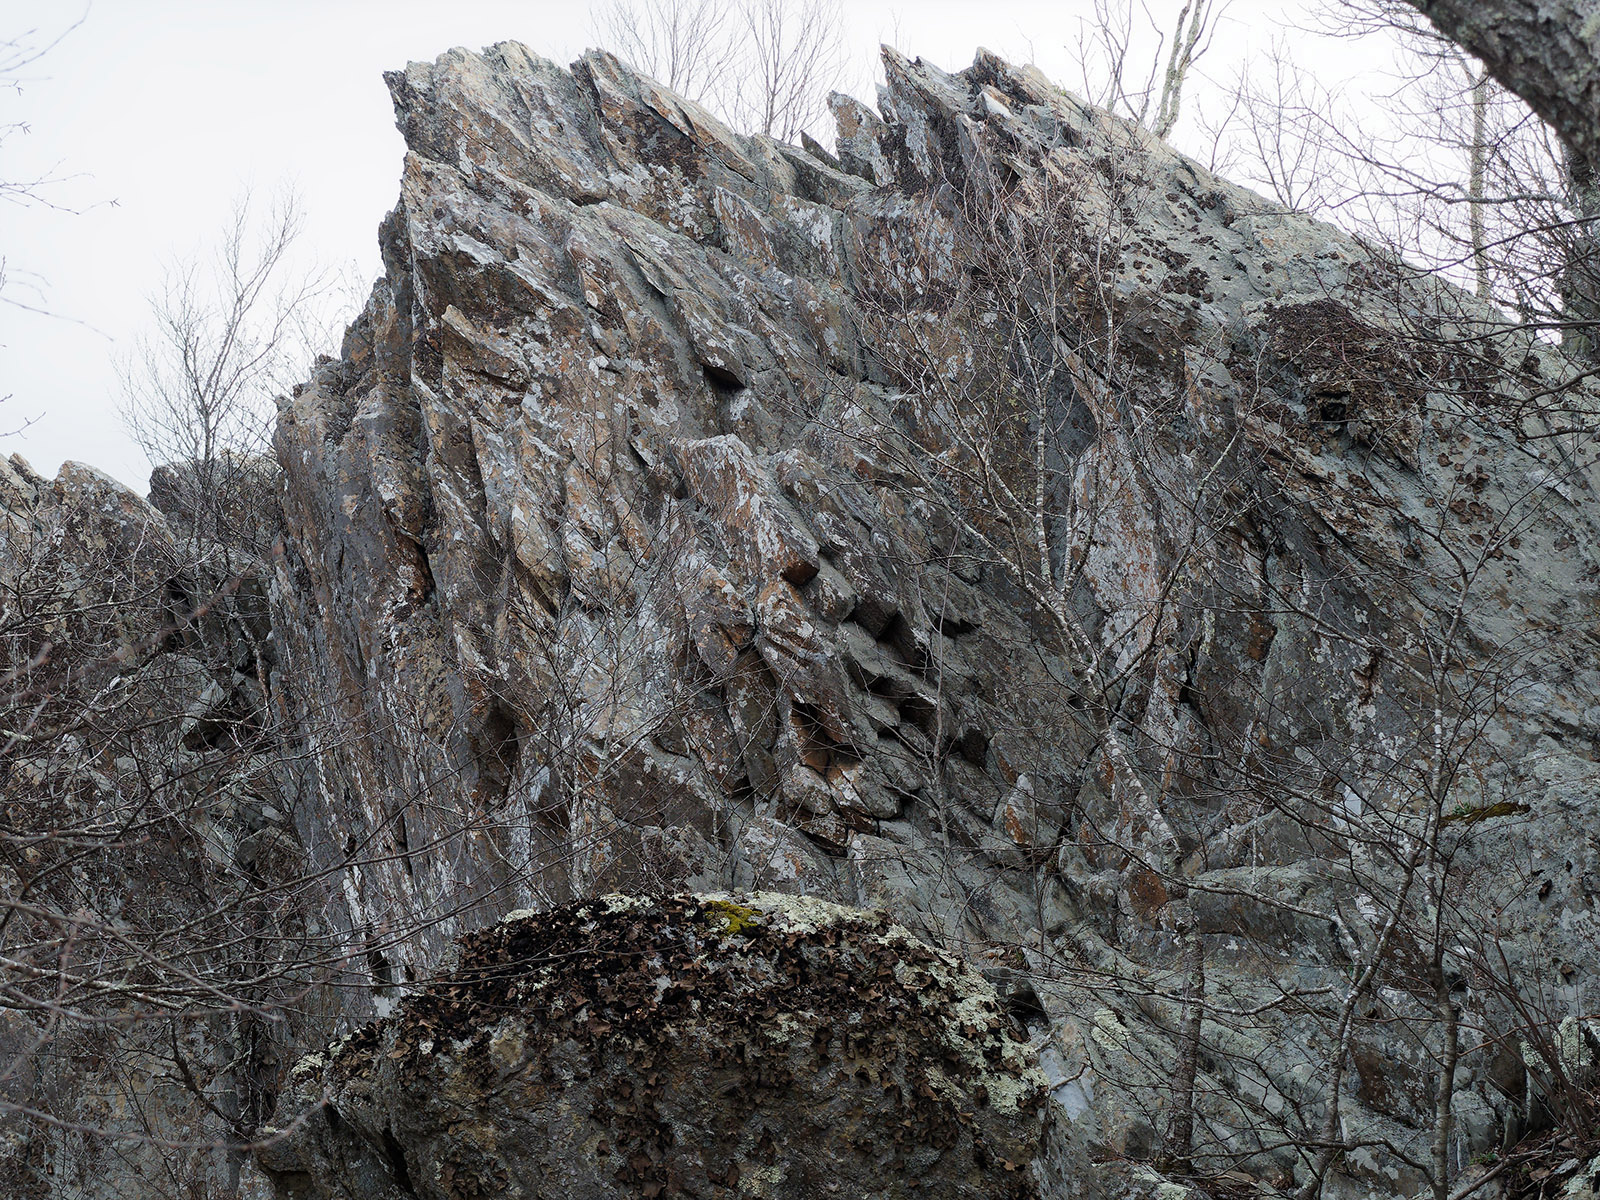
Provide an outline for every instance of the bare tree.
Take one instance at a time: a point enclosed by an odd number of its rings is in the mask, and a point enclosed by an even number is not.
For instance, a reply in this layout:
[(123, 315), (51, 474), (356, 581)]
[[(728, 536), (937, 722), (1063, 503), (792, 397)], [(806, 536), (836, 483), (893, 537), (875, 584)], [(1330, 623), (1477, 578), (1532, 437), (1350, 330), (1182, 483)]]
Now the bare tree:
[(1283, 42), (1239, 76), (1230, 115), (1248, 118), (1235, 127), (1218, 129), (1231, 170), (1286, 205), (1331, 219), (1396, 256), (1470, 288), (1485, 303), (1466, 336), (1485, 337), (1512, 326), (1560, 339), (1575, 378), (1593, 370), (1592, 345), (1600, 254), (1586, 207), (1595, 204), (1582, 163), (1528, 107), (1490, 78), (1482, 65), (1431, 29), (1409, 5), (1382, 0), (1348, 0), (1322, 16), (1312, 32), (1325, 37), (1378, 39), (1393, 52), (1395, 83), (1382, 98), (1322, 86)]
[[(118, 365), (123, 389), (122, 414), (129, 430), (154, 467), (176, 464), (164, 481), (204, 542), (222, 543), (224, 528), (243, 533), (242, 514), (225, 514), (216, 509), (218, 497), (246, 500), (252, 483), (260, 494), (264, 481), (260, 458), (267, 450), (275, 398), (303, 376), (314, 355), (332, 348), (333, 309), (341, 297), (336, 274), (326, 269), (297, 273), (292, 257), (303, 223), (297, 200), (287, 192), (262, 209), (248, 194), (238, 201), (215, 246), (206, 254), (172, 264), (149, 304), (154, 327)], [(269, 495), (257, 494), (254, 503), (269, 503)]]
[[(20, 1193), (43, 1165), (33, 1159), (49, 1144), (100, 1142), (169, 1162), (199, 1188), (238, 1169), (243, 1147), (272, 1105), (276, 1055), (288, 1038), (286, 1016), (314, 976), (334, 970), (337, 957), (307, 922), (298, 850), (286, 823), (293, 755), (266, 701), (270, 661), (263, 580), (238, 557), (203, 553), (175, 538), (161, 514), (102, 476), (72, 467), (50, 484), (15, 460), (0, 471), (0, 775), (7, 798), (0, 820), (0, 1118), (8, 1131), (0, 1178)], [(147, 1115), (141, 1098), (163, 1096), (164, 1116)], [(103, 1088), (111, 1110), (95, 1107), (93, 1088)]]
[(1483, 60), (1491, 74), (1554, 125), (1575, 152), (1587, 159), (1600, 158), (1600, 113), (1595, 109), (1600, 71), (1594, 52), (1593, 9), (1583, 0), (1496, 0), (1490, 3), (1465, 3), (1460, 0), (1410, 0), (1412, 7), (1428, 17), (1445, 36)]
[(792, 142), (825, 113), (828, 94), (840, 86), (844, 78), (843, 11), (841, 0), (744, 0), (732, 7), (696, 0), (614, 0), (599, 10), (595, 25), (597, 36), (638, 69), (692, 100), (705, 104), (742, 130)]
[[(900, 402), (887, 414), (854, 411), (850, 437), (866, 436), (920, 509), (941, 513), (954, 529), (939, 564), (950, 572), (998, 572), (1019, 594), (1049, 653), (1060, 657), (1065, 710), (1079, 712), (1092, 730), (1084, 771), (1104, 784), (1080, 794), (1077, 836), (1086, 853), (1117, 866), (1114, 907), (1180, 947), (1170, 991), (1176, 1061), (1165, 1065), (1167, 1114), (1158, 1160), (1169, 1169), (1187, 1172), (1193, 1163), (1204, 1027), (1212, 1017), (1207, 995), (1205, 934), (1183, 896), (1184, 822), (1171, 813), (1197, 771), (1161, 678), (1178, 630), (1194, 619), (1195, 587), (1207, 571), (1220, 525), (1211, 509), (1236, 478), (1237, 432), (1207, 427), (1193, 448), (1198, 474), (1181, 493), (1162, 484), (1158, 428), (1177, 413), (1200, 411), (1194, 379), (1205, 372), (1204, 347), (1184, 364), (1180, 381), (1162, 389), (1141, 380), (1115, 285), (1122, 254), (1137, 238), (1141, 215), (1154, 198), (1136, 163), (1137, 143), (1116, 140), (1096, 147), (1104, 166), (1090, 177), (1082, 164), (1049, 160), (1019, 181), (977, 159), (949, 207), (929, 206), (923, 254), (903, 276), (862, 298), (870, 340)], [(1138, 559), (1150, 562), (1112, 585), (1102, 547), (1113, 531), (1144, 525), (1144, 512), (1161, 533)], [(1071, 950), (1042, 935), (1022, 941), (1039, 978), (1064, 982), (1084, 978)], [(1150, 984), (1129, 965), (1128, 974), (1096, 972), (1093, 986), (1150, 1001)], [(934, 729), (926, 770), (941, 806), (950, 733)], [(1067, 836), (1037, 866), (1050, 876)], [(1092, 618), (1085, 610), (1086, 593), (1106, 607)], [(1089, 958), (1112, 954), (1102, 942)]]
[(1471, 84), (1472, 132), (1469, 147), (1468, 199), (1469, 209), (1469, 236), (1472, 254), (1474, 293), (1483, 301), (1491, 298), (1490, 266), (1488, 258), (1488, 243), (1485, 228), (1486, 171), (1488, 156), (1489, 79), (1486, 73), (1479, 72)]
[(729, 28), (738, 17), (725, 6), (710, 0), (658, 0), (646, 4), (636, 0), (611, 0), (594, 10), (594, 34), (609, 48), (640, 71), (688, 99), (700, 103), (712, 103), (727, 85), (726, 76), (734, 51)]
[[(1172, 137), (1181, 115), (1184, 90), (1196, 64), (1209, 49), (1227, 6), (1212, 0), (1183, 0), (1168, 33), (1147, 6), (1142, 8), (1142, 21), (1136, 18), (1131, 0), (1094, 0), (1092, 15), (1080, 19), (1075, 49), (1085, 96), (1098, 105), (1142, 124), (1162, 140)], [(1145, 58), (1144, 45), (1153, 34), (1157, 43)]]
[[(0, 1115), (12, 1136), (0, 1172), (7, 1188), (32, 1178), (45, 1130), (82, 1147), (86, 1164), (102, 1153), (128, 1154), (193, 1195), (228, 1193), (254, 1131), (270, 1111), (291, 1016), (309, 986), (344, 971), (344, 941), (317, 928), (321, 880), (305, 868), (292, 821), (298, 751), (275, 686), (263, 552), (278, 532), (274, 470), (260, 458), (273, 389), (288, 386), (327, 337), (324, 305), (336, 297), (330, 272), (287, 280), (298, 215), (284, 200), (259, 229), (246, 202), (237, 207), (213, 258), (176, 265), (152, 303), (157, 329), (123, 365), (128, 422), (150, 457), (168, 465), (153, 480), (154, 507), (87, 469), (69, 467), (51, 483), (15, 459), (0, 472), (0, 771), (9, 801), (0, 817), (0, 1059)], [(297, 732), (337, 740), (308, 704)], [(121, 1116), (95, 1108), (94, 1087)]]
[[(28, 72), (84, 22), (86, 12), (57, 33), (49, 35), (36, 28), (0, 38), (0, 92), (21, 97), (29, 80)], [(0, 202), (21, 206), (38, 205), (65, 211), (74, 211), (69, 202), (60, 197), (59, 186), (68, 179), (52, 169), (34, 177), (18, 179), (0, 177)], [(34, 270), (17, 267), (4, 253), (0, 253), (0, 301), (15, 308), (43, 315), (55, 315), (46, 307), (42, 278)], [(24, 119), (0, 120), (0, 148), (17, 137), (29, 133), (31, 128)], [(31, 296), (26, 300), (18, 296), (19, 289)]]
[[(1340, 154), (1333, 138), (1308, 134), (1308, 127), (1332, 113), (1345, 113), (1345, 100), (1296, 62), (1286, 40), (1279, 38), (1249, 71), (1242, 70), (1233, 83), (1231, 103), (1224, 116), (1206, 131), (1233, 178), (1264, 193), (1288, 209), (1316, 216), (1336, 217), (1358, 189), (1350, 186), (1350, 157)], [(1236, 121), (1244, 127), (1236, 132)]]
[(842, 34), (843, 12), (840, 0), (744, 0), (739, 15), (743, 25), (743, 45), (740, 61), (741, 82), (727, 103), (742, 127), (782, 141), (793, 141), (826, 111), (827, 95), (838, 87), (843, 75), (844, 57)]

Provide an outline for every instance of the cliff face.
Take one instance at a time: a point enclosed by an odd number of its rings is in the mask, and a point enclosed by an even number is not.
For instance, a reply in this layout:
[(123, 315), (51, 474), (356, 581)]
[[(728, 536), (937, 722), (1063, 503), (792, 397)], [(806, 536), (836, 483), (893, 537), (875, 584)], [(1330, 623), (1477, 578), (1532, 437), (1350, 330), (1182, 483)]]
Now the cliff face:
[[(1294, 1188), (1328, 1167), (1330, 1196), (1407, 1196), (1441, 1160), (1451, 1176), (1559, 1106), (1559, 1075), (1583, 1067), (1581, 1011), (1594, 955), (1596, 456), (1569, 416), (1595, 404), (1537, 341), (1479, 337), (1487, 313), (1323, 225), (1275, 209), (1043, 81), (984, 54), (957, 76), (888, 53), (878, 113), (839, 98), (837, 155), (742, 137), (601, 53), (563, 69), (508, 43), (389, 76), (407, 149), (400, 202), (381, 227), (385, 272), (344, 345), (279, 413), (285, 541), (274, 561), (271, 694), (294, 733), (280, 814), (301, 845), (294, 902), (315, 915), (321, 971), (348, 986), (310, 994), (301, 1049), (383, 1015), (377, 1038), (404, 1038), (411, 985), (437, 975), (453, 936), (489, 926), (510, 908), (550, 911), (604, 893), (767, 889), (877, 910), (987, 973), (1026, 1032), (1049, 1089), (1049, 1136), (1030, 1177), (1045, 1196), (1127, 1195), (1163, 1186), (1139, 1161)], [(271, 1166), (286, 1194), (405, 1195), (375, 1108)], [(381, 1059), (386, 1104), (420, 1104), (417, 1133), (443, 1148), (450, 1122), (423, 1094), (460, 1065), (440, 1059), (403, 1080)], [(321, 1095), (305, 1077), (279, 1105), (284, 1129)]]
[[(180, 1180), (192, 1195), (237, 1195), (245, 1156), (239, 1135), (270, 1115), (289, 1029), (274, 1017), (286, 1003), (301, 1004), (310, 975), (306, 915), (282, 899), (297, 890), (302, 858), (285, 825), (300, 783), (271, 704), (274, 653), (264, 563), (241, 545), (199, 540), (180, 510), (157, 508), (91, 468), (70, 462), (49, 482), (15, 457), (0, 463), (0, 956), (0, 1194), (20, 1198), (152, 1195)], [(305, 1013), (320, 1039), (319, 1001)], [(272, 476), (252, 463), (252, 483)]]
[[(1185, 996), (1198, 957), (1218, 1016), (1199, 1027), (1195, 1151), (1284, 1186), (1315, 1168), (1284, 1139), (1315, 1140), (1338, 1056), (1348, 1194), (1398, 1194), (1418, 1186), (1437, 1117), (1442, 1001), (1482, 1034), (1456, 1075), (1448, 1149), (1458, 1167), (1537, 1108), (1505, 1028), (1506, 989), (1471, 972), (1497, 942), (1553, 1018), (1586, 987), (1595, 714), (1593, 461), (1531, 402), (1559, 372), (1538, 344), (1477, 343), (1471, 300), (1389, 263), (1326, 226), (1281, 212), (1025, 72), (985, 55), (959, 76), (890, 54), (878, 114), (840, 99), (838, 156), (742, 137), (601, 53), (564, 71), (510, 43), (389, 76), (408, 150), (399, 205), (382, 226), (386, 271), (344, 348), (281, 413), (289, 538), (280, 584), (289, 656), (336, 701), (305, 838), (343, 877), (351, 935), (383, 943), (379, 985), (425, 973), (449, 933), (492, 912), (616, 888), (763, 886), (885, 908), (927, 937), (993, 963), (1032, 1015), (1071, 1135), (1095, 1153), (1148, 1157), (1168, 1137)], [(995, 332), (1019, 321), (1006, 260), (1026, 251), (1067, 281), (1042, 341)], [(973, 214), (998, 197), (1065, 196), (1031, 251), (1025, 229), (975, 253)], [(980, 445), (972, 415), (1015, 391), (1027, 345), (1061, 365), (1020, 438), (997, 417)]]

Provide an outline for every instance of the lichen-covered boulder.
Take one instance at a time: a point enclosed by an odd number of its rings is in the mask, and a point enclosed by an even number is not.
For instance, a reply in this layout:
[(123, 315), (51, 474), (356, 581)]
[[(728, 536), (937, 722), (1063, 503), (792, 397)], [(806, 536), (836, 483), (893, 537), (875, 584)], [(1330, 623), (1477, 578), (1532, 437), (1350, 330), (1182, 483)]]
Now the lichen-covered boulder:
[(806, 1198), (827, 1196), (1020, 1198), (1038, 1195), (1030, 1166), (1040, 1140), (1044, 1081), (991, 988), (979, 975), (879, 916), (812, 899), (760, 893), (640, 899), (617, 896), (543, 913), (519, 913), (462, 940), (459, 966), (403, 1002), (394, 1014), (298, 1064), (275, 1122), (280, 1131), (257, 1155), (282, 1200), (464, 1200), (471, 1197), (581, 1198), (635, 1196)]

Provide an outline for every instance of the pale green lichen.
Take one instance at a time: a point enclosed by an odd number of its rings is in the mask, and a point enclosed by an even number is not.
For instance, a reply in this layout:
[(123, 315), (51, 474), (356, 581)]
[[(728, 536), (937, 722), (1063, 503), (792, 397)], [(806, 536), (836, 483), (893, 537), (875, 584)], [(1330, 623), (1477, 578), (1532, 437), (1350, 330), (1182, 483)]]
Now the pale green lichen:
[(740, 902), (763, 914), (781, 916), (784, 928), (796, 932), (813, 932), (823, 927), (862, 917), (862, 913), (854, 909), (810, 896), (773, 892), (757, 892), (735, 898), (728, 893), (709, 893), (702, 898), (709, 902)]
[[(988, 1093), (990, 1105), (1004, 1115), (1014, 1115), (1049, 1088), (1042, 1072), (1030, 1062), (1025, 1046), (1008, 1038), (997, 998), (990, 984), (977, 973), (952, 970), (948, 964), (937, 960), (927, 967), (935, 982), (955, 996), (953, 1009), (946, 1003), (940, 1005), (944, 1042), (975, 1074)], [(989, 1031), (982, 1043), (964, 1034), (966, 1027)], [(997, 1061), (991, 1061), (988, 1052), (997, 1039), (1001, 1048)]]
[[(1147, 1188), (1150, 1195), (1156, 1200), (1193, 1200), (1195, 1194), (1192, 1189), (1164, 1177), (1147, 1164), (1137, 1164), (1132, 1170), (1133, 1180)], [(1140, 1195), (1147, 1194), (1141, 1190)]]
[(610, 915), (654, 907), (656, 902), (649, 898), (613, 893), (600, 897), (599, 903), (606, 914)]
[[(941, 957), (927, 963), (896, 963), (895, 977), (900, 986), (920, 995), (940, 997), (936, 1004), (924, 1004), (940, 1022), (943, 1042), (973, 1072), (988, 1094), (990, 1103), (1000, 1113), (1012, 1116), (1049, 1088), (1044, 1074), (1033, 1064), (1027, 1046), (1007, 1038), (999, 1001), (991, 985), (979, 973), (962, 970)], [(902, 926), (888, 925), (880, 934), (886, 942), (926, 946)], [(974, 1039), (962, 1031), (967, 1028), (989, 1031), (989, 1038)], [(1001, 1046), (998, 1063), (990, 1060), (988, 1052), (996, 1038)], [(971, 1086), (946, 1084), (952, 1095)], [(944, 1079), (939, 1075), (935, 1083), (936, 1089)]]
[(518, 1021), (503, 1021), (496, 1028), (489, 1039), (488, 1050), (491, 1059), (502, 1072), (509, 1073), (527, 1065), (528, 1059), (526, 1047), (525, 1030)]
[(1112, 1053), (1120, 1053), (1126, 1050), (1128, 1038), (1128, 1031), (1125, 1025), (1111, 1009), (1102, 1006), (1093, 1014), (1093, 1026), (1090, 1032), (1092, 1040), (1103, 1049)]
[(1562, 1192), (1562, 1200), (1593, 1200), (1597, 1194), (1597, 1185), (1600, 1185), (1600, 1158), (1591, 1160), (1580, 1168), (1576, 1176), (1567, 1182)]
[(289, 1072), (290, 1081), (297, 1081), (318, 1075), (328, 1067), (328, 1060), (323, 1052), (317, 1051), (306, 1055), (296, 1062)]
[[(1550, 1042), (1562, 1070), (1570, 1074), (1580, 1074), (1592, 1069), (1600, 1058), (1595, 1048), (1600, 1042), (1600, 1025), (1582, 1018), (1567, 1016), (1560, 1022)], [(1523, 1056), (1526, 1061), (1537, 1062), (1539, 1052), (1523, 1042)]]
[(329, 1067), (343, 1049), (352, 1039), (353, 1035), (347, 1033), (317, 1051), (307, 1054), (296, 1062), (289, 1072), (290, 1079), (295, 1081), (319, 1075)]

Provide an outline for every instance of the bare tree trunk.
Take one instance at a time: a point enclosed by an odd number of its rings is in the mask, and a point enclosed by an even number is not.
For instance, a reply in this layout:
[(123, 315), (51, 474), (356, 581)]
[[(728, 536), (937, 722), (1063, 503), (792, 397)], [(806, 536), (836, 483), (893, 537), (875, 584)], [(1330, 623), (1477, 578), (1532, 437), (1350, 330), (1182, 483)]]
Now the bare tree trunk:
[(1433, 1181), (1432, 1188), (1435, 1200), (1449, 1200), (1449, 1141), (1453, 1128), (1453, 1093), (1459, 1050), (1458, 1014), (1451, 996), (1448, 979), (1437, 957), (1434, 966), (1436, 997), (1435, 1006), (1443, 1037), (1439, 1065), (1432, 1150)]
[(1183, 1172), (1189, 1170), (1193, 1146), (1194, 1116), (1194, 1095), (1205, 1008), (1204, 948), (1202, 934), (1195, 928), (1191, 913), (1189, 920), (1184, 1018), (1173, 1082), (1173, 1109), (1167, 1128), (1158, 1166), (1160, 1170)]
[(1481, 71), (1471, 90), (1473, 121), (1470, 155), (1469, 191), (1469, 227), (1474, 269), (1475, 293), (1482, 301), (1490, 298), (1489, 264), (1486, 241), (1484, 203), (1487, 154), (1488, 76)]
[(743, 0), (739, 18), (743, 27), (743, 76), (729, 104), (746, 129), (783, 141), (795, 141), (810, 123), (823, 117), (828, 92), (839, 86), (843, 78), (842, 10), (836, 0)]
[(1600, 320), (1600, 298), (1596, 268), (1597, 236), (1594, 226), (1600, 222), (1600, 179), (1596, 178), (1595, 160), (1570, 148), (1565, 165), (1571, 206), (1576, 218), (1568, 239), (1564, 240), (1560, 279), (1561, 315), (1563, 321), (1562, 346), (1569, 354), (1589, 360), (1595, 359)]
[[(1134, 10), (1128, 0), (1094, 0), (1092, 17), (1081, 20), (1076, 49), (1082, 75), (1084, 94), (1097, 104), (1145, 126), (1159, 138), (1168, 138), (1179, 120), (1183, 89), (1195, 63), (1207, 52), (1219, 13), (1217, 0), (1184, 0), (1174, 24), (1164, 70), (1161, 64), (1161, 50), (1167, 46), (1167, 33), (1158, 26), (1147, 5), (1143, 10), (1148, 32), (1160, 38), (1149, 60), (1130, 61), (1136, 39)], [(1149, 112), (1152, 99), (1156, 104), (1156, 113)], [(1162, 81), (1158, 93), (1156, 85), (1158, 75)]]
[(1165, 139), (1175, 127), (1180, 114), (1182, 91), (1187, 76), (1199, 52), (1200, 44), (1209, 32), (1212, 6), (1207, 0), (1186, 0), (1176, 22), (1172, 46), (1160, 96), (1157, 115), (1151, 129), (1156, 136)]
[(653, 3), (641, 3), (637, 0), (612, 0), (593, 9), (594, 31), (601, 42), (630, 64), (682, 96), (698, 103), (706, 102), (716, 90), (724, 86), (734, 53), (726, 9), (708, 0), (657, 0)]

